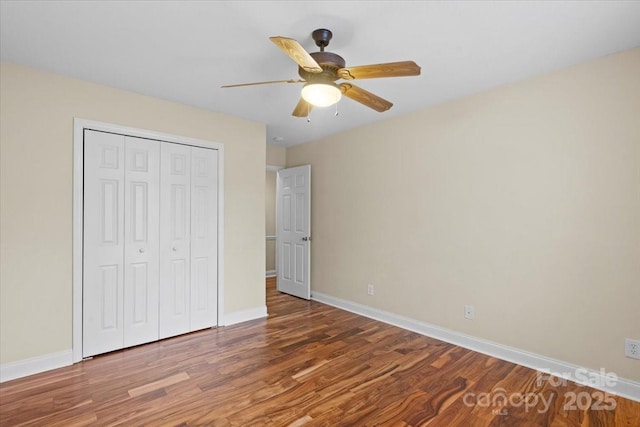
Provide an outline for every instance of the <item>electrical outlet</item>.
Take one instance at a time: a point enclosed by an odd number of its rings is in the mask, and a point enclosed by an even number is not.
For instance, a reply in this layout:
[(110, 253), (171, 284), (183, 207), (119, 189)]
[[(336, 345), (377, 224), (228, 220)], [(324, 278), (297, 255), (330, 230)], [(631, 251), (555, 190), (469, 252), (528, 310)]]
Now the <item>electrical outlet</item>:
[(367, 294), (371, 296), (374, 295), (374, 286), (372, 284), (368, 284), (367, 287)]
[(471, 305), (465, 305), (464, 308), (464, 316), (465, 318), (470, 320), (474, 319), (474, 307)]
[(640, 359), (640, 341), (631, 339), (625, 339), (625, 356), (630, 358), (639, 359)]

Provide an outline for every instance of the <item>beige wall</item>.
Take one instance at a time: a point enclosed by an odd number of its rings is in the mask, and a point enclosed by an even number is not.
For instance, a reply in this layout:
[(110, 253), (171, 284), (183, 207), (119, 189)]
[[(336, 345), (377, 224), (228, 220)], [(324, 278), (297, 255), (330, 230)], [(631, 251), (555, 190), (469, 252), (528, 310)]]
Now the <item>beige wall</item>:
[[(640, 361), (623, 357), (624, 337), (640, 339), (640, 66), (640, 49), (636, 49), (421, 111), (287, 149), (287, 166), (312, 164), (312, 286), (313, 290), (560, 360), (595, 369), (604, 368), (626, 378), (640, 381)], [(475, 305), (475, 321), (463, 319), (463, 304)], [(375, 296), (366, 296), (366, 283), (375, 284)]]
[(70, 349), (72, 345), (72, 125), (75, 117), (225, 143), (225, 313), (261, 307), (265, 304), (264, 279), (264, 217), (261, 213), (264, 205), (265, 125), (182, 105), (110, 88), (2, 62), (0, 73), (0, 122), (1, 181), (0, 204), (1, 233), (0, 318), (0, 360), (2, 364)]
[[(265, 232), (266, 236), (274, 236), (276, 233), (276, 220), (275, 216), (276, 204), (276, 184), (277, 172), (267, 170), (265, 182)], [(286, 149), (272, 144), (267, 144), (266, 151), (266, 166), (273, 166), (284, 167), (286, 163)], [(272, 271), (276, 269), (276, 260), (275, 258), (276, 244), (275, 240), (267, 240), (265, 248), (266, 250), (266, 271)]]
[(266, 165), (277, 166), (285, 167), (286, 162), (286, 148), (278, 146), (271, 144), (266, 144)]

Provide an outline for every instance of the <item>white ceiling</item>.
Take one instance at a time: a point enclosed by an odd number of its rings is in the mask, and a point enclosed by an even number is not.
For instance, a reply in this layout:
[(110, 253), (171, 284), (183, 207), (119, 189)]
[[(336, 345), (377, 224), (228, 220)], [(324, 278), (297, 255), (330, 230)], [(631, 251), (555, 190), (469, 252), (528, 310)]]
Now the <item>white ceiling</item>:
[[(177, 102), (266, 123), (268, 143), (278, 136), (285, 139), (278, 145), (289, 146), (415, 110), (640, 45), (640, 1), (543, 1), (529, 2), (507, 1), (424, 2), (380, 1), (101, 1), (1, 1), (0, 12), (0, 49), (1, 59)], [(300, 85), (286, 84), (220, 90), (224, 84), (297, 78), (297, 66), (267, 38), (275, 35), (295, 38), (309, 51), (317, 50), (309, 34), (316, 28), (330, 28), (334, 35), (328, 50), (342, 55), (350, 66), (414, 59), (422, 68), (422, 76), (358, 81), (358, 85), (395, 103), (390, 111), (380, 114), (348, 99), (341, 100), (337, 118), (333, 107), (313, 110), (310, 122), (290, 115), (299, 98)]]

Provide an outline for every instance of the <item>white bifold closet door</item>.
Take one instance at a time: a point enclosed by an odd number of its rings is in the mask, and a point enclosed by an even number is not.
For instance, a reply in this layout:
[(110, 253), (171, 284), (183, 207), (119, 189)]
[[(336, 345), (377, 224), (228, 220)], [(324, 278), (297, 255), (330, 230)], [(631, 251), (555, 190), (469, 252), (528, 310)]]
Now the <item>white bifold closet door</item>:
[(124, 193), (125, 197), (124, 210), (124, 293), (123, 297), (124, 309), (124, 347), (132, 346), (158, 339), (159, 270), (159, 189), (160, 143), (156, 141), (125, 137), (125, 180)]
[(191, 278), (190, 313), (191, 323), (190, 327), (192, 331), (209, 327), (217, 323), (217, 243), (218, 239), (217, 230), (218, 169), (218, 151), (195, 147), (191, 147), (191, 168), (192, 172), (191, 193)]
[(83, 330), (83, 354), (87, 356), (148, 342), (158, 340), (159, 250), (158, 222), (159, 202), (159, 142), (92, 131), (85, 131), (84, 200)]
[(217, 323), (217, 236), (218, 162), (217, 151), (175, 144), (162, 144), (161, 151), (161, 225), (160, 230), (161, 252), (160, 307), (160, 339), (208, 327)]
[(160, 318), (159, 329), (160, 339), (190, 331), (190, 300), (191, 230), (191, 168), (190, 153), (191, 147), (177, 144), (164, 144), (161, 149), (161, 157), (162, 169), (161, 208), (162, 214), (160, 228), (161, 252), (160, 287)]
[(215, 150), (94, 131), (85, 130), (84, 159), (83, 338), (83, 358), (93, 355), (217, 325), (217, 198), (218, 157)]

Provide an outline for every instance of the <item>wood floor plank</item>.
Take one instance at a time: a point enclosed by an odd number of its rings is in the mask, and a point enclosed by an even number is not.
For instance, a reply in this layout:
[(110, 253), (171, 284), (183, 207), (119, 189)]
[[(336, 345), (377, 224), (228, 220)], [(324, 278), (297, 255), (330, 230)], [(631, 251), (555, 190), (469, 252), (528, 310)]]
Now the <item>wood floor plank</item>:
[(184, 372), (179, 373), (160, 380), (159, 380), (128, 390), (128, 394), (132, 397), (136, 397), (150, 392), (155, 391), (176, 383), (187, 380), (190, 378), (188, 374)]
[[(609, 410), (573, 409), (567, 406), (566, 397), (572, 393), (600, 393), (595, 390), (569, 382), (564, 384), (540, 383), (535, 371), (313, 301), (307, 301), (276, 292), (274, 280), (267, 280), (267, 301), (269, 317), (231, 326), (205, 330), (101, 356), (64, 368), (0, 384), (0, 426), (73, 426), (89, 425), (202, 426), (395, 426), (399, 427), (434, 426), (573, 426), (640, 426), (640, 403), (614, 396), (615, 407)], [(478, 396), (496, 397), (501, 392), (526, 394), (549, 400), (546, 412), (540, 402), (528, 408), (521, 405), (483, 405)]]

